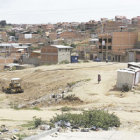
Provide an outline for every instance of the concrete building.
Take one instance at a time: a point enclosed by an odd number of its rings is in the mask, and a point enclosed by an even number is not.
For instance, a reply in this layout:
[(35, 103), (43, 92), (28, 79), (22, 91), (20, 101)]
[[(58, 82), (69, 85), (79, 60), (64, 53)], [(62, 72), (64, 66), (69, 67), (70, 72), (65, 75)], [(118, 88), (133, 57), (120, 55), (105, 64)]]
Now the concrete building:
[(101, 34), (98, 36), (99, 40), (98, 47), (98, 56), (101, 60), (105, 60), (108, 59), (110, 61), (124, 62), (128, 62), (130, 60), (131, 56), (131, 54), (126, 50), (134, 49), (136, 46), (136, 44), (138, 40), (138, 33), (136, 32), (112, 32), (114, 33), (106, 34)]
[(55, 64), (60, 63), (66, 61), (66, 62), (70, 62), (71, 60), (71, 51), (72, 47), (68, 46), (58, 45), (49, 45), (51, 46), (46, 46), (41, 49), (41, 63), (44, 64)]
[(117, 87), (117, 88), (122, 89), (124, 85), (128, 85), (129, 89), (130, 89), (134, 86), (138, 85), (140, 81), (140, 69), (135, 67), (128, 67), (130, 68), (122, 69), (117, 71), (117, 85), (116, 83)]

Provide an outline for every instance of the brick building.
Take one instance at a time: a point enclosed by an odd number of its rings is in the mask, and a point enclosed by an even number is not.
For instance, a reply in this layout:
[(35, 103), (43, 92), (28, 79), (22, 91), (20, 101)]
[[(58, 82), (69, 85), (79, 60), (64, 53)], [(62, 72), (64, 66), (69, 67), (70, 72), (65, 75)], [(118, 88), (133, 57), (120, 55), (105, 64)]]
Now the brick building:
[(71, 51), (72, 47), (68, 46), (58, 45), (53, 45), (49, 46), (46, 46), (41, 49), (41, 63), (44, 64), (55, 64), (60, 63), (64, 61), (70, 62), (71, 60)]
[(4, 65), (11, 63), (18, 62), (22, 62), (21, 56), (22, 57), (24, 55), (29, 56), (29, 51), (30, 47), (28, 46), (15, 43), (0, 43), (0, 66), (2, 69)]
[(33, 44), (34, 46), (38, 46), (38, 42), (39, 44), (40, 42), (45, 44), (47, 41), (46, 37), (39, 34), (34, 34), (30, 33), (22, 34), (22, 33), (18, 35), (18, 42), (21, 43), (28, 43), (26, 42)]
[(87, 41), (87, 44), (81, 44), (80, 46), (80, 44), (77, 46), (75, 51), (78, 53), (79, 59), (85, 59), (94, 60), (97, 58), (98, 54), (97, 51), (98, 53), (98, 39), (94, 38), (95, 39), (90, 39), (88, 43)]
[(108, 59), (110, 61), (124, 62), (128, 62), (130, 58), (128, 57), (131, 57), (128, 52), (127, 50), (134, 49), (136, 46), (136, 44), (138, 40), (138, 33), (136, 32), (114, 32), (110, 34), (101, 34), (97, 37), (99, 37), (98, 52), (98, 56), (101, 60), (105, 60)]
[(85, 30), (89, 30), (96, 29), (98, 25), (98, 22), (97, 22), (93, 20), (91, 21), (90, 21), (86, 23), (85, 24), (84, 30), (85, 28)]

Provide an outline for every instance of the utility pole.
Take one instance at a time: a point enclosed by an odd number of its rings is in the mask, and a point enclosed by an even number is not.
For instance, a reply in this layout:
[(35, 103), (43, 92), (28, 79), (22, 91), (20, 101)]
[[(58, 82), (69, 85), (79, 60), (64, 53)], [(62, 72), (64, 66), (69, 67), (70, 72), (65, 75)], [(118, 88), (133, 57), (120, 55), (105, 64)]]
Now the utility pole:
[[(102, 20), (101, 23), (102, 26), (101, 29), (101, 34), (103, 34), (104, 30), (104, 26)], [(102, 40), (102, 46), (101, 44), (102, 48), (102, 61), (104, 59), (103, 56), (103, 45), (104, 47), (103, 42), (103, 37)]]
[[(87, 59), (86, 54), (86, 45), (84, 45), (84, 51), (85, 61)], [(84, 24), (84, 41), (86, 37), (85, 38), (86, 34), (86, 29)]]

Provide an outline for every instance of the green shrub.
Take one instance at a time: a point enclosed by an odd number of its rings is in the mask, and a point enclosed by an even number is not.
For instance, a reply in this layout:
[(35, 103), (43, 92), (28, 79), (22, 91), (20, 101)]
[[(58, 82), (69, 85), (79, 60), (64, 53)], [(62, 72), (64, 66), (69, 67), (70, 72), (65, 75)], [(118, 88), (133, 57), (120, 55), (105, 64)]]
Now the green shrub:
[(128, 92), (130, 90), (128, 84), (124, 84), (122, 87), (122, 92)]
[(119, 118), (115, 115), (113, 114), (109, 114), (108, 112), (101, 110), (91, 110), (89, 111), (84, 111), (83, 113), (79, 114), (71, 114), (69, 113), (58, 115), (51, 120), (52, 123), (59, 122), (59, 121), (66, 122), (70, 122), (72, 126), (74, 126), (88, 128), (95, 126), (97, 127), (95, 128), (102, 128), (106, 130), (110, 127), (118, 127), (120, 126), (120, 122)]
[(43, 123), (42, 119), (41, 118), (37, 118), (35, 115), (33, 118), (33, 123), (35, 128), (36, 128)]
[(32, 121), (29, 121), (25, 124), (20, 125), (23, 127), (27, 127), (29, 129), (34, 129), (38, 127), (39, 125), (44, 124), (45, 124), (44, 120), (43, 122), (41, 118), (36, 118), (38, 117), (34, 116)]
[(25, 134), (16, 134), (16, 135), (18, 138), (18, 140), (22, 140), (26, 137), (28, 136)]

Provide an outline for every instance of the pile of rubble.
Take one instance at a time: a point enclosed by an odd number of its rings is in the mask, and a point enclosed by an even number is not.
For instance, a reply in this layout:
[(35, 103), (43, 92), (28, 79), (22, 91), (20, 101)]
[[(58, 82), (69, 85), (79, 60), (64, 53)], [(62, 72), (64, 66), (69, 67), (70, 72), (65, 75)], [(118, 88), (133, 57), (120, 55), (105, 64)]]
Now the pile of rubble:
[(19, 140), (19, 139), (15, 134), (19, 132), (19, 130), (18, 129), (10, 130), (4, 125), (1, 125), (0, 128), (0, 140)]

